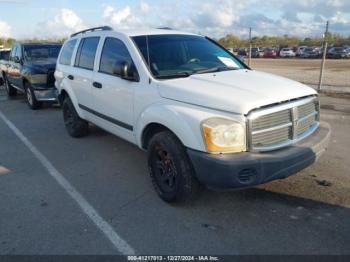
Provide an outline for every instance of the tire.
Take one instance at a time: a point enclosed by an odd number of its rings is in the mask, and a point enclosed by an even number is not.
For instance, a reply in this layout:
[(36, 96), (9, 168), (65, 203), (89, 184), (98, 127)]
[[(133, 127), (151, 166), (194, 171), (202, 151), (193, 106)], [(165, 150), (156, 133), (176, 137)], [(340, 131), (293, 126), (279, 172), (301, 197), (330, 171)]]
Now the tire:
[(27, 103), (30, 109), (35, 110), (42, 108), (43, 104), (43, 102), (41, 102), (36, 99), (34, 91), (30, 83), (26, 82), (25, 81), (24, 87), (26, 95), (27, 101)]
[(148, 151), (148, 164), (150, 176), (154, 187), (157, 193), (161, 199), (167, 202), (184, 202), (193, 200), (198, 193), (200, 188), (200, 184), (196, 178), (194, 170), (184, 147), (174, 134), (168, 131), (164, 131), (156, 134), (149, 142)]
[(5, 87), (5, 89), (9, 98), (14, 97), (17, 95), (17, 89), (14, 88), (9, 82), (5, 74), (3, 78), (3, 79)]
[(88, 122), (80, 118), (70, 98), (68, 96), (64, 99), (62, 107), (64, 123), (69, 135), (75, 138), (85, 137), (88, 133)]

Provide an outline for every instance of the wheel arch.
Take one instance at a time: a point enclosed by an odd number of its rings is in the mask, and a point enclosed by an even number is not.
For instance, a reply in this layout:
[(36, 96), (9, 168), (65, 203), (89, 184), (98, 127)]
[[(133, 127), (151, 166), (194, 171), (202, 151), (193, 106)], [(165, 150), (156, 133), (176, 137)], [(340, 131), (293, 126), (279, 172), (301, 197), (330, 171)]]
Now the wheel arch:
[(84, 115), (81, 109), (80, 109), (78, 101), (76, 96), (72, 90), (64, 87), (59, 89), (58, 100), (61, 106), (63, 105), (63, 102), (66, 97), (69, 97), (71, 100), (73, 104), (75, 109), (80, 117), (84, 119)]
[(147, 150), (148, 143), (155, 134), (164, 131), (169, 131), (173, 133), (185, 147), (191, 148), (197, 150), (203, 151), (205, 148), (201, 135), (200, 126), (199, 122), (189, 118), (181, 112), (177, 106), (152, 106), (143, 112), (137, 122), (135, 130), (135, 134), (137, 143), (140, 148)]

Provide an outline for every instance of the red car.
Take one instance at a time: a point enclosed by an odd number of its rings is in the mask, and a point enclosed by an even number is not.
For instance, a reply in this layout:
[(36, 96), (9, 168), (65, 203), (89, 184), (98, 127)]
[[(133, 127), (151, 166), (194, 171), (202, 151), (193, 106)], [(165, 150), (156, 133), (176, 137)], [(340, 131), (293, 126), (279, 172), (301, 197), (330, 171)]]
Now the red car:
[(267, 48), (266, 50), (265, 48), (264, 54), (264, 58), (276, 58), (277, 56), (277, 52), (276, 50), (271, 48)]

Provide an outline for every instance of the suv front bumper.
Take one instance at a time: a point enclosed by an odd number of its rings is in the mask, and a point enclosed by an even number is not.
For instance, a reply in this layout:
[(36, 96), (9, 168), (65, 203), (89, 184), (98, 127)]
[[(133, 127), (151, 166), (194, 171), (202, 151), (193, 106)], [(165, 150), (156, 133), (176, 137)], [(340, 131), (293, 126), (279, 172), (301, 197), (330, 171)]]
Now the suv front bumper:
[(326, 149), (330, 138), (331, 130), (330, 126), (326, 123), (322, 122), (317, 130), (313, 134), (301, 141), (291, 146), (281, 149), (275, 151), (259, 153), (248, 152), (231, 154), (210, 154), (188, 149), (187, 151), (195, 170), (197, 178), (200, 182), (206, 185), (210, 188), (217, 189), (224, 189), (243, 188), (250, 187), (265, 183), (273, 180), (285, 178), (298, 172), (314, 163)]

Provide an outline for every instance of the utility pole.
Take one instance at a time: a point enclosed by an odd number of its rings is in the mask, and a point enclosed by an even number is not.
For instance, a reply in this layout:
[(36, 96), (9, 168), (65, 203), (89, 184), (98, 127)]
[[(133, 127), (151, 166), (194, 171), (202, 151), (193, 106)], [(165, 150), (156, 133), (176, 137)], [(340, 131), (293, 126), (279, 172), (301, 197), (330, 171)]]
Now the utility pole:
[(323, 77), (324, 70), (326, 59), (328, 43), (327, 41), (329, 26), (329, 21), (327, 21), (326, 26), (326, 30), (323, 39), (323, 54), (321, 66), (319, 82), (318, 90), (320, 90), (322, 89)]
[(250, 26), (249, 31), (249, 48), (248, 61), (248, 65), (250, 68), (251, 64), (251, 59), (252, 43), (252, 29)]

